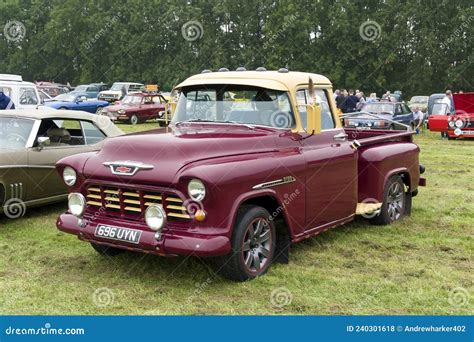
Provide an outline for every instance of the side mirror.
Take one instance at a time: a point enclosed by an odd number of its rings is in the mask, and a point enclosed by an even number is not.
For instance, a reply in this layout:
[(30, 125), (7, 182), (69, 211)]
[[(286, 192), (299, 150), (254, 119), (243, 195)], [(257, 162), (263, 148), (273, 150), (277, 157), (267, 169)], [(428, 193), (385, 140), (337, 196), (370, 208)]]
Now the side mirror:
[(37, 140), (38, 146), (38, 150), (42, 150), (43, 149), (47, 146), (50, 145), (51, 142), (49, 137), (39, 137)]
[(313, 105), (309, 105), (309, 104), (304, 107), (306, 107), (307, 119), (307, 132), (311, 134), (319, 134), (321, 131), (321, 109), (320, 105), (317, 104)]

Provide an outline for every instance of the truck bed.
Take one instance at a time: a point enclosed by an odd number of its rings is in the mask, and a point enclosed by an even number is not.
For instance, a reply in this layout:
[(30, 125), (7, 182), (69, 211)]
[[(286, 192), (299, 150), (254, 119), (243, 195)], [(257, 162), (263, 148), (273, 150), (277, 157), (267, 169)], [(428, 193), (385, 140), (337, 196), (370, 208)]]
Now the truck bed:
[(359, 146), (364, 146), (373, 144), (377, 144), (383, 142), (413, 142), (413, 136), (415, 133), (415, 131), (386, 130), (364, 129), (364, 130), (353, 128), (343, 128), (348, 136), (348, 141), (353, 141)]

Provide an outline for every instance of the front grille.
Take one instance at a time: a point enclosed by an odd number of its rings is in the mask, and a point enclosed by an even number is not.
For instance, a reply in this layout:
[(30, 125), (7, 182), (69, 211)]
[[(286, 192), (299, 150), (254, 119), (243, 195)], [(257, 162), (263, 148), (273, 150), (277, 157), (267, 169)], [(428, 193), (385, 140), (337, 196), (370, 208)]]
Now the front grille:
[(142, 219), (146, 209), (150, 206), (156, 204), (162, 205), (166, 212), (168, 219), (189, 219), (191, 218), (183, 204), (183, 201), (175, 195), (162, 192), (156, 192), (105, 186), (93, 185), (88, 187), (86, 197), (88, 206), (92, 208), (102, 208), (107, 213), (111, 215), (120, 215), (127, 218), (136, 219)]

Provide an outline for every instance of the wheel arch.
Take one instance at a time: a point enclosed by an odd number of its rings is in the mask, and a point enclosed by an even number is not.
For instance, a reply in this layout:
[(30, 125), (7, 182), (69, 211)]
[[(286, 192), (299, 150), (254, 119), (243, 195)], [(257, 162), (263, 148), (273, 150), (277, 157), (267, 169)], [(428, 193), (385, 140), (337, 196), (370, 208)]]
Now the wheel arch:
[(279, 201), (275, 193), (271, 192), (264, 192), (262, 193), (250, 194), (241, 198), (237, 203), (234, 212), (235, 213), (232, 222), (232, 227), (234, 227), (237, 217), (239, 211), (242, 206), (249, 205), (260, 206), (267, 210), (270, 214), (269, 219), (275, 223), (276, 234), (287, 235), (291, 238), (293, 236), (292, 231), (290, 228), (289, 222), (285, 206)]

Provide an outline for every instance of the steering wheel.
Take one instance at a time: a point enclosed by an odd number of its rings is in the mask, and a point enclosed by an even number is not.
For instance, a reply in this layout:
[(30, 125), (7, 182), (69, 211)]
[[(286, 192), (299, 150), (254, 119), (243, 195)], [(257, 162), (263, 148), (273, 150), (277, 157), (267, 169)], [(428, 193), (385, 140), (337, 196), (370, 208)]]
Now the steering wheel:
[(22, 135), (15, 133), (10, 133), (6, 136), (7, 140), (7, 141), (14, 142), (21, 142), (26, 144), (27, 141), (26, 140)]

